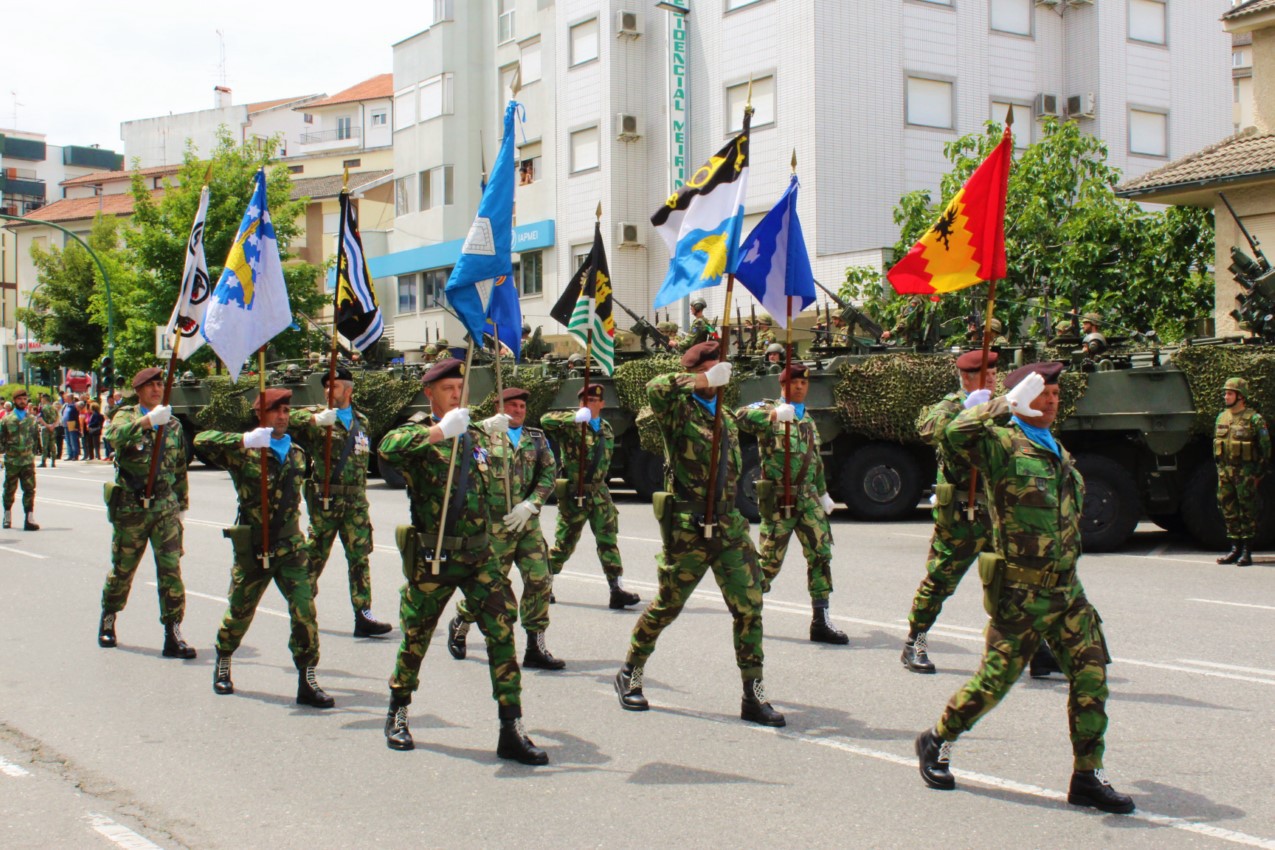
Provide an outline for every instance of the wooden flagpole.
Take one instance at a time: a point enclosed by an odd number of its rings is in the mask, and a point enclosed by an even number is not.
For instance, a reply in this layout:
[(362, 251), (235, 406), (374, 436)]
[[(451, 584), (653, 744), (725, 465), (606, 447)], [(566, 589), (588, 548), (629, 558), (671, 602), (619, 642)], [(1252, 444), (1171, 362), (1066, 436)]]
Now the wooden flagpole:
[[(783, 514), (786, 519), (792, 517), (793, 501), (791, 471), (791, 420), (785, 423), (783, 483)], [(792, 353), (792, 294), (787, 292), (787, 281), (785, 278), (786, 300), (786, 335), (784, 368), (786, 376), (783, 389), (784, 403), (791, 404), (790, 397)], [(791, 160), (792, 173), (795, 175), (797, 160), (794, 147)]]
[[(334, 290), (332, 327), (326, 399), (328, 409), (334, 408), (336, 370), (338, 350), (337, 341), (338, 329), (337, 329), (340, 295), (341, 257), (346, 254), (344, 241), (346, 233), (347, 207), (349, 203), (348, 179), (349, 171), (348, 166), (343, 173), (343, 185), (339, 200), (339, 211), (340, 219), (338, 231), (336, 284)], [(325, 473), (322, 500), (322, 507), (325, 512), (330, 509), (332, 471), (331, 467), (332, 449), (335, 425), (327, 425), (326, 430), (324, 452), (324, 469)], [(346, 256), (346, 273), (350, 275), (348, 255)]]
[[(260, 484), (263, 568), (268, 571), (270, 556), (269, 514), (268, 496), (269, 492), (268, 457), (271, 449), (267, 447), (260, 450)], [(260, 401), (259, 426), (266, 427), (267, 413), (264, 396), (266, 391), (265, 358), (266, 345), (262, 345), (258, 352), (258, 368), (259, 378), (258, 397)]]
[[(456, 462), (461, 442), (461, 436), (452, 437), (452, 449), (444, 491), (444, 496), (441, 508), (436, 543), (431, 561), (430, 574), (435, 575), (439, 574), (446, 526), (446, 518), (452, 493)], [(470, 336), (465, 361), (460, 407), (466, 407), (469, 397), (470, 375), (475, 346), (474, 339)]]
[[(502, 416), (505, 412), (503, 393), (502, 356), (498, 324), (493, 321), (492, 326), (495, 357), (496, 411)], [(512, 510), (511, 481), (513, 459), (513, 443), (509, 442), (509, 452), (506, 458), (504, 481), (504, 490), (507, 514)], [(511, 281), (506, 281), (505, 285), (511, 285)]]
[[(587, 406), (589, 396), (591, 357), (593, 342), (594, 320), (594, 312), (596, 308), (596, 282), (594, 293), (591, 300), (586, 333), (586, 346), (584, 368), (583, 400)], [(580, 424), (580, 449), (579, 453), (580, 461), (577, 479), (577, 492), (575, 498), (577, 507), (584, 507), (585, 464), (587, 437), (587, 429), (591, 426), (586, 422)], [(595, 213), (596, 221), (600, 223), (602, 212), (602, 205), (599, 200)], [(587, 286), (587, 274), (581, 289)], [(594, 276), (596, 281), (596, 268), (590, 271)]]

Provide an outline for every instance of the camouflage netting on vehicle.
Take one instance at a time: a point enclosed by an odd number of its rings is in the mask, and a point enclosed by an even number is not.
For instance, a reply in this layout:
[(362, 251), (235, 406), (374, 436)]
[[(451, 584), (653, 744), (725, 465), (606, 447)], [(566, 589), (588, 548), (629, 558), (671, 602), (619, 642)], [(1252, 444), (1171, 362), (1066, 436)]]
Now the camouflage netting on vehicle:
[(1200, 345), (1184, 347), (1173, 353), (1172, 360), (1185, 373), (1197, 413), (1191, 429), (1198, 434), (1212, 434), (1216, 416), (1222, 409), (1223, 386), (1228, 377), (1239, 376), (1248, 380), (1252, 396), (1247, 403), (1269, 418), (1275, 411), (1275, 350), (1254, 346), (1224, 346)]
[(840, 371), (841, 378), (834, 390), (844, 425), (850, 433), (870, 439), (906, 443), (918, 442), (915, 422), (922, 408), (937, 402), (956, 386), (955, 358), (949, 355), (891, 354), (852, 360), (842, 365)]
[[(562, 382), (538, 366), (520, 365), (516, 377), (511, 363), (503, 363), (501, 367), (501, 377), (504, 387), (518, 386), (530, 393), (526, 422), (538, 423), (542, 415), (547, 412)], [(475, 421), (492, 416), (496, 410), (496, 393), (492, 392), (478, 404), (473, 405), (471, 415)]]
[(647, 406), (646, 385), (650, 380), (659, 375), (680, 371), (680, 357), (675, 355), (657, 355), (628, 361), (617, 366), (613, 376), (613, 382), (622, 408), (636, 415)]
[(258, 384), (257, 376), (242, 375), (238, 382), (231, 382), (228, 376), (214, 376), (203, 379), (209, 390), (209, 402), (194, 417), (201, 430), (233, 431), (244, 431), (255, 425), (255, 419), (247, 397), (250, 393), (254, 399)]
[(420, 384), (418, 379), (403, 376), (391, 371), (363, 371), (354, 373), (353, 405), (369, 418), (369, 438), (374, 446), (379, 445), (380, 440), (397, 421), (400, 413), (420, 393)]

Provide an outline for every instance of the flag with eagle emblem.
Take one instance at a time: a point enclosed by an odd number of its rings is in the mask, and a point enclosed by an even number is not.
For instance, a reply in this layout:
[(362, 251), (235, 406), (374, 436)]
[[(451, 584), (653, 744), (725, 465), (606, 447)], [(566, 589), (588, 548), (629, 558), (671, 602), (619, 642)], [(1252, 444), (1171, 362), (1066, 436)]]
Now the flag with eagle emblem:
[(564, 290), (563, 294), (549, 313), (552, 317), (567, 327), (569, 333), (587, 347), (589, 341), (589, 331), (592, 330), (592, 356), (605, 370), (608, 375), (614, 374), (615, 326), (613, 317), (612, 286), (599, 223), (595, 223), (595, 235), (591, 251)]

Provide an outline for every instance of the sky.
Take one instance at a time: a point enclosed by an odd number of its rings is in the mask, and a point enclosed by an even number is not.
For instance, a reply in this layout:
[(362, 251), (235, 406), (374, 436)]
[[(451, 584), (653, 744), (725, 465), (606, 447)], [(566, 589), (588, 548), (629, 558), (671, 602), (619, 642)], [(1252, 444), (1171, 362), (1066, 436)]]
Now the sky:
[[(225, 47), (225, 81), (236, 104), (321, 93), (332, 94), (392, 68), (392, 44), (425, 28), (429, 23), (424, 0), (364, 0), (358, 3), (310, 0), (301, 4), (237, 0), (165, 0), (71, 0), (32, 2), (0, 0), (0, 31), (10, 32), (0, 48), (0, 128), (45, 133), (51, 145), (98, 145), (124, 154), (118, 125), (123, 121), (206, 109), (214, 106), (213, 87), (221, 83), (221, 30)], [(359, 20), (350, 20), (351, 9), (359, 12)], [(15, 9), (22, 20), (15, 26)]]

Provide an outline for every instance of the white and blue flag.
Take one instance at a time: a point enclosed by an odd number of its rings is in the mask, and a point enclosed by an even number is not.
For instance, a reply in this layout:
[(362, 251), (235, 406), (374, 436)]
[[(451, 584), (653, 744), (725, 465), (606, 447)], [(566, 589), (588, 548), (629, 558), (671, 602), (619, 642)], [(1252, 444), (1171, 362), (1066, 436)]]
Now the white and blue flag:
[(794, 314), (800, 312), (816, 300), (814, 277), (796, 209), (799, 183), (794, 174), (786, 191), (779, 201), (755, 227), (741, 246), (739, 262), (735, 272), (736, 277), (772, 316), (779, 327), (787, 328), (787, 297), (792, 296), (795, 300)]

